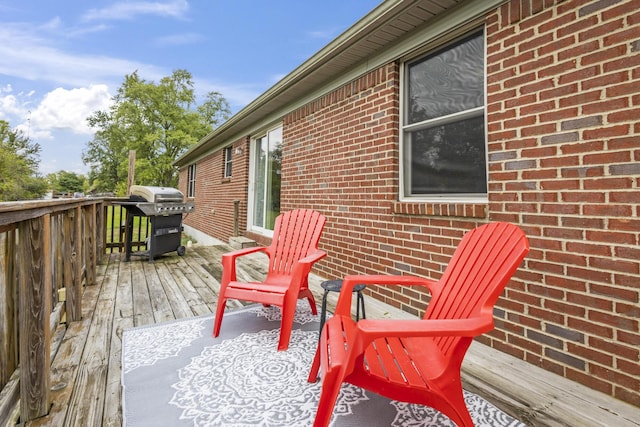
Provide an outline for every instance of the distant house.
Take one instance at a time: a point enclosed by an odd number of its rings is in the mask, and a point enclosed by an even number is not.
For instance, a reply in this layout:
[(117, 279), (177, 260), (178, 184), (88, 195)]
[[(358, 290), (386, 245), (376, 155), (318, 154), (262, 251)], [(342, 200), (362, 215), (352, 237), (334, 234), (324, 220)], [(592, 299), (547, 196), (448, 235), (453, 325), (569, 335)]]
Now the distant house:
[[(355, 273), (405, 273), (438, 278), (464, 232), (489, 220), (517, 223), (528, 235), (532, 249), (496, 307), (496, 330), (482, 341), (502, 351), (634, 405), (640, 405), (640, 331), (640, 11), (636, 0), (425, 0), (409, 1), (387, 0), (179, 158), (180, 188), (198, 207), (185, 221), (190, 233), (227, 242), (235, 233), (264, 244), (270, 239), (276, 214), (298, 207), (317, 209), (329, 218), (320, 246), (329, 254), (314, 270), (323, 277), (333, 278)], [(424, 294), (372, 294), (409, 312), (422, 313), (425, 302)]]

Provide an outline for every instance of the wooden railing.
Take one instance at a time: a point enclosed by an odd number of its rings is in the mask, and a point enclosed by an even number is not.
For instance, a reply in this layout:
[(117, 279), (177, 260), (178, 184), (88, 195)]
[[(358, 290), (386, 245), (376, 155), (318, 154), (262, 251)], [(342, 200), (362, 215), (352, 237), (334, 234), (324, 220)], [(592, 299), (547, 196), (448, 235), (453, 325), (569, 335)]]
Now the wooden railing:
[[(95, 284), (96, 267), (105, 252), (124, 251), (124, 230), (122, 225), (125, 215), (121, 206), (111, 204), (114, 199), (63, 199), (58, 200), (0, 203), (0, 426), (4, 426), (19, 414), (21, 423), (47, 414), (50, 406), (51, 355), (55, 353), (63, 335), (55, 331), (65, 327), (67, 322), (82, 319), (82, 293), (84, 286)], [(139, 245), (143, 245), (146, 227), (135, 236)]]

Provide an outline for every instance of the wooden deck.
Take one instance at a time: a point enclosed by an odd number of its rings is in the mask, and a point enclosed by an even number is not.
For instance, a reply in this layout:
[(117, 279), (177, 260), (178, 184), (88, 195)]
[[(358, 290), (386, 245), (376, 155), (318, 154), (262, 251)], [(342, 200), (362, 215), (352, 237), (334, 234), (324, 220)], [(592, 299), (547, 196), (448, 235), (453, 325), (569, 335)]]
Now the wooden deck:
[[(124, 254), (108, 254), (98, 267), (96, 284), (84, 288), (82, 321), (70, 322), (68, 328), (60, 327), (52, 340), (52, 407), (48, 415), (26, 424), (30, 427), (43, 426), (59, 427), (122, 426), (121, 397), (121, 339), (123, 329), (212, 313), (216, 304), (221, 274), (221, 255), (232, 249), (225, 245), (215, 246), (193, 246), (183, 258), (170, 254), (149, 263), (146, 258), (132, 258), (131, 262), (123, 262)], [(486, 398), (506, 412), (532, 426), (640, 426), (638, 409), (622, 403), (481, 345), (474, 343), (466, 357), (463, 378), (466, 388)], [(238, 273), (240, 280), (255, 280), (264, 276), (266, 266), (264, 254), (254, 254), (240, 259)], [(412, 317), (383, 304), (366, 298), (367, 317)], [(309, 283), (319, 304), (322, 278), (312, 275)], [(329, 309), (334, 308), (336, 297), (332, 292), (329, 301)]]
[[(26, 425), (31, 427), (42, 426), (122, 426), (121, 399), (121, 339), (123, 329), (211, 313), (215, 306), (221, 273), (221, 254), (230, 250), (229, 246), (193, 246), (184, 257), (172, 256), (159, 257), (152, 264), (145, 258), (132, 257), (131, 262), (123, 262), (124, 254), (113, 254), (105, 256), (103, 264), (98, 265), (97, 284), (84, 288), (82, 321), (72, 322), (65, 331), (61, 326), (53, 339), (61, 343), (52, 357), (52, 407), (48, 416), (40, 418)], [(238, 273), (247, 278), (262, 277), (265, 266), (258, 257), (247, 257)]]

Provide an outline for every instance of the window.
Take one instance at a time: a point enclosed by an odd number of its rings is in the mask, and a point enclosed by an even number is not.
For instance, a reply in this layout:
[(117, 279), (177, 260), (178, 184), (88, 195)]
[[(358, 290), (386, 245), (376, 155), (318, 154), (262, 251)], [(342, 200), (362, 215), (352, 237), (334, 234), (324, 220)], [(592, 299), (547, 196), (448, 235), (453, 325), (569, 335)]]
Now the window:
[(252, 200), (251, 223), (252, 229), (263, 232), (273, 230), (276, 218), (280, 212), (280, 196), (282, 144), (282, 126), (267, 132), (264, 136), (257, 138), (253, 141), (251, 162), (252, 172), (251, 196)]
[(487, 197), (487, 168), (486, 164), (484, 42), (483, 33), (478, 33), (454, 43), (439, 51), (405, 65), (404, 74), (404, 105), (402, 129), (402, 196), (408, 198), (449, 197), (453, 199), (464, 197), (472, 198)]
[(191, 164), (188, 166), (187, 191), (187, 197), (191, 198), (195, 197), (195, 186), (196, 168), (196, 164)]
[(228, 178), (232, 176), (232, 146), (229, 146), (224, 148), (224, 178)]

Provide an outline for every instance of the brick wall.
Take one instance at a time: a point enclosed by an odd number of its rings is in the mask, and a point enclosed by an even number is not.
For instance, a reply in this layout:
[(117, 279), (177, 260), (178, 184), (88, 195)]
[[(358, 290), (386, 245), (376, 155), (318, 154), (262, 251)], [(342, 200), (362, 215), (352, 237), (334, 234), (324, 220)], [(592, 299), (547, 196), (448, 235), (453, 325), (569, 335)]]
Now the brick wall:
[[(246, 221), (249, 145), (248, 138), (243, 138), (233, 143), (232, 156), (232, 177), (224, 178), (224, 163), (223, 154), (224, 150), (220, 150), (196, 162), (196, 175), (195, 198), (189, 199), (195, 201), (195, 211), (185, 217), (184, 223), (220, 240), (227, 242), (234, 233), (234, 200), (239, 200), (239, 221), (238, 228), (240, 236), (246, 228)], [(180, 173), (180, 189), (186, 196), (187, 174), (187, 168), (183, 168)]]
[(640, 219), (640, 125), (640, 14), (638, 1), (517, 1), (509, 2), (487, 18), (488, 137), (490, 169), (489, 219), (519, 222), (529, 237), (532, 249), (517, 281), (508, 288), (499, 326), (502, 332), (491, 341), (495, 347), (620, 399), (640, 406), (640, 335), (638, 331), (640, 275)]
[[(511, 1), (487, 17), (488, 91), (489, 204), (398, 203), (399, 73), (397, 64), (389, 64), (291, 113), (285, 118), (282, 191), (283, 211), (300, 206), (316, 208), (329, 218), (320, 244), (330, 255), (315, 269), (325, 277), (340, 277), (346, 274), (407, 273), (438, 278), (464, 232), (488, 220), (519, 223), (529, 237), (532, 249), (523, 266), (511, 282), (496, 308), (497, 330), (481, 339), (484, 343), (630, 403), (640, 405), (639, 353), (640, 225), (640, 145), (638, 135), (640, 72), (640, 15), (630, 1), (531, 1)], [(400, 294), (378, 289), (368, 290), (380, 299), (413, 313), (422, 314), (428, 296), (412, 291)]]

